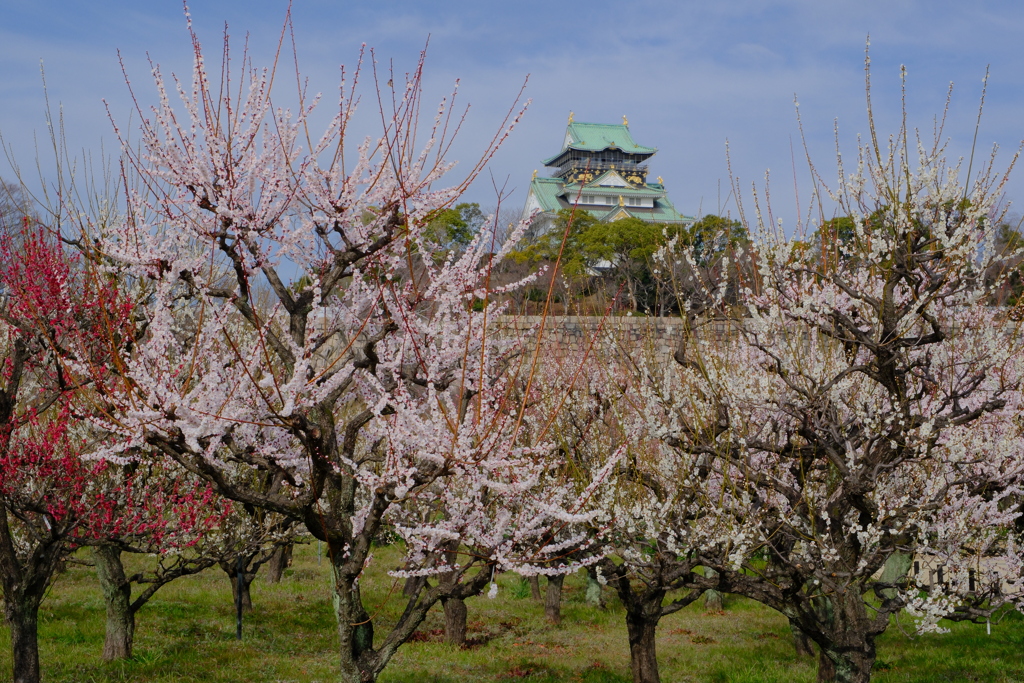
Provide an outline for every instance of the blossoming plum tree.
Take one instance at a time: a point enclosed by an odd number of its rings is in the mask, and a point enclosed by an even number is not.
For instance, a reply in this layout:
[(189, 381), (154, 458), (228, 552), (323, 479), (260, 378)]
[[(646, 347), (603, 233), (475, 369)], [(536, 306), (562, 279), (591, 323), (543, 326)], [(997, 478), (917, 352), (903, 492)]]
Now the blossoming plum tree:
[[(123, 437), (105, 453), (120, 458), (152, 447), (241, 504), (299, 519), (314, 536), (326, 542), (333, 573), (342, 680), (372, 682), (438, 599), (464, 599), (483, 590), (495, 571), (544, 569), (571, 546), (586, 543), (582, 534), (551, 543), (551, 528), (586, 518), (585, 495), (547, 475), (557, 464), (544, 443), (527, 443), (519, 436), (527, 404), (513, 400), (530, 354), (519, 340), (494, 335), (494, 320), (503, 308), (492, 299), (488, 276), (507, 251), (482, 232), (463, 250), (439, 256), (425, 229), (436, 214), (450, 206), (494, 151), (492, 144), (462, 184), (439, 190), (454, 122), (447, 102), (437, 111), (428, 142), (418, 149), (422, 62), (395, 89), (377, 88), (382, 135), (354, 147), (347, 144), (354, 110), (354, 91), (343, 81), (335, 115), (319, 138), (309, 136), (315, 102), (301, 87), (295, 111), (272, 106), (274, 70), (246, 71), (242, 85), (234, 82), (225, 62), (223, 84), (212, 84), (195, 34), (192, 85), (175, 82), (181, 108), (176, 110), (159, 69), (154, 67), (159, 104), (143, 114), (138, 149), (125, 143), (128, 219), (95, 234), (104, 256), (152, 292), (144, 312), (146, 329), (123, 369), (132, 399), (105, 427)], [(380, 639), (360, 596), (360, 579), (370, 558), (371, 541), (390, 522), (405, 541), (408, 555), (394, 577), (423, 576), (397, 623)], [(404, 515), (406, 502), (426, 503), (434, 512), (427, 518)]]
[(62, 562), (76, 547), (117, 539), (145, 538), (155, 547), (165, 548), (184, 543), (211, 519), (205, 507), (209, 500), (208, 486), (178, 491), (165, 479), (144, 477), (101, 459), (82, 458), (94, 448), (94, 434), (83, 425), (81, 411), (97, 403), (84, 395), (115, 397), (121, 382), (112, 368), (131, 336), (131, 306), (116, 288), (83, 269), (52, 234), (27, 219), (19, 233), (7, 233), (0, 238), (0, 276), (4, 297), (0, 313), (0, 345), (3, 355), (3, 383), (0, 392), (0, 568), (6, 617), (11, 629), (14, 681), (32, 683), (39, 680), (37, 617), (40, 603)]
[[(1006, 177), (988, 166), (964, 184), (959, 167), (947, 164), (941, 142), (927, 146), (904, 127), (883, 150), (876, 139), (862, 149), (854, 174), (841, 167), (836, 189), (822, 188), (855, 223), (852, 238), (827, 243), (831, 258), (808, 259), (798, 240), (756, 218), (753, 228), (758, 275), (742, 289), (745, 316), (731, 320), (733, 332), (725, 342), (692, 326), (667, 370), (649, 367), (638, 374), (643, 432), (670, 452), (652, 459), (646, 471), (660, 477), (669, 462), (686, 461), (682, 470), (660, 480), (672, 487), (633, 498), (635, 511), (619, 508), (620, 523), (650, 526), (639, 537), (673, 540), (676, 554), (717, 571), (720, 589), (749, 596), (781, 612), (821, 648), (820, 680), (868, 682), (875, 657), (875, 640), (898, 610), (909, 609), (923, 630), (939, 628), (940, 618), (982, 618), (1000, 605), (1020, 598), (1021, 555), (1013, 534), (1024, 468), (1020, 427), (1014, 418), (1021, 410), (1022, 342), (1018, 326), (1005, 310), (985, 305), (992, 283), (979, 276), (1000, 254), (992, 247), (999, 216), (996, 205)], [(933, 558), (947, 566), (943, 585), (919, 585), (907, 573), (912, 558)]]
[[(738, 517), (723, 529), (723, 516), (716, 513), (721, 499), (715, 495), (721, 483), (708, 475), (706, 462), (699, 456), (672, 448), (651, 432), (651, 427), (670, 417), (654, 400), (649, 384), (666, 371), (664, 359), (651, 354), (651, 345), (620, 338), (614, 328), (594, 339), (593, 354), (601, 359), (586, 366), (588, 371), (573, 383), (575, 400), (555, 418), (560, 442), (571, 448), (576, 466), (591, 470), (615, 461), (611, 481), (595, 492), (595, 504), (603, 511), (593, 520), (596, 527), (604, 531), (605, 548), (597, 567), (600, 579), (615, 591), (623, 605), (630, 652), (631, 675), (636, 683), (657, 683), (660, 679), (656, 651), (656, 630), (661, 619), (695, 602), (708, 590), (719, 587), (718, 577), (708, 572), (705, 556), (722, 547), (723, 540), (738, 535), (743, 528), (757, 525), (756, 515)], [(694, 485), (697, 477), (703, 477), (703, 485)]]
[[(141, 463), (133, 461), (118, 466), (128, 471), (133, 485), (139, 488), (130, 499), (146, 502), (147, 509), (163, 524), (162, 533), (105, 533), (86, 542), (94, 548), (93, 558), (106, 604), (106, 632), (103, 654), (104, 660), (129, 659), (132, 655), (137, 614), (164, 586), (180, 578), (196, 574), (218, 564), (237, 570), (239, 556), (243, 559), (242, 605), (251, 610), (249, 587), (259, 565), (268, 560), (282, 544), (292, 540), (292, 526), (286, 518), (276, 514), (254, 516), (214, 493), (209, 484), (174, 463), (148, 460)], [(144, 563), (136, 563), (134, 571), (126, 573), (122, 558), (123, 552), (148, 556)], [(239, 590), (238, 578), (232, 577), (233, 592)]]

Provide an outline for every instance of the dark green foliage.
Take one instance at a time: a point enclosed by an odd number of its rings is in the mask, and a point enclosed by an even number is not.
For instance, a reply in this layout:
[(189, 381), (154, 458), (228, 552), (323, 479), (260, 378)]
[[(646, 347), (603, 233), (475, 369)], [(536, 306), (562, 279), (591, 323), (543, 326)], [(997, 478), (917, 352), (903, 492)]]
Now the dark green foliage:
[[(708, 215), (687, 226), (649, 223), (637, 218), (626, 218), (610, 222), (600, 222), (587, 211), (565, 209), (558, 214), (550, 230), (523, 245), (513, 256), (518, 261), (532, 264), (555, 261), (561, 256), (559, 273), (568, 282), (571, 297), (581, 297), (600, 292), (617, 301), (620, 308), (650, 315), (666, 315), (678, 312), (680, 297), (690, 298), (685, 290), (696, 287), (716, 287), (718, 278), (727, 277), (734, 281), (737, 276), (737, 257), (748, 251), (749, 235), (740, 222), (729, 218)], [(675, 262), (681, 250), (691, 248), (696, 266), (703, 271), (697, 278), (683, 266), (680, 273), (675, 263), (658, 262), (657, 253), (675, 244), (675, 252), (666, 253), (667, 262)], [(731, 256), (728, 270), (721, 268), (724, 256)]]
[(454, 207), (439, 212), (429, 223), (425, 234), (429, 240), (438, 244), (445, 248), (457, 248), (467, 246), (483, 226), (486, 219), (477, 203), (460, 203)]
[(710, 266), (724, 254), (739, 248), (746, 248), (750, 241), (748, 232), (738, 220), (722, 217), (709, 213), (694, 223), (683, 233), (681, 241), (685, 244), (693, 247), (695, 260), (699, 266), (706, 267)]

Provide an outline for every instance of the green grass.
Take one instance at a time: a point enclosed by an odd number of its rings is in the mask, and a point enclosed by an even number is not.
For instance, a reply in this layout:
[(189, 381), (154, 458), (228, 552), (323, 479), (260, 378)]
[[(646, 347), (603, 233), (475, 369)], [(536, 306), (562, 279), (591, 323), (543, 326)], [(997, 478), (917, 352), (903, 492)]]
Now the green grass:
[[(131, 662), (102, 663), (104, 609), (92, 568), (72, 565), (58, 580), (41, 611), (40, 642), (44, 680), (50, 683), (178, 683), (199, 682), (310, 683), (336, 680), (334, 618), (330, 608), (329, 567), (317, 562), (315, 544), (296, 548), (294, 565), (277, 586), (257, 580), (252, 588), (255, 611), (246, 618), (243, 641), (236, 641), (231, 591), (226, 576), (218, 570), (180, 580), (164, 588), (138, 615), (135, 658)], [(609, 593), (606, 612), (583, 603), (584, 585), (579, 575), (567, 579), (561, 627), (545, 624), (541, 606), (533, 602), (515, 575), (500, 576), (498, 598), (477, 597), (469, 601), (469, 637), (481, 643), (462, 651), (439, 642), (443, 619), (438, 607), (421, 628), (421, 640), (404, 645), (379, 680), (383, 683), (461, 683), (503, 681), (539, 683), (629, 683), (628, 650), (621, 608)], [(708, 615), (696, 604), (661, 621), (658, 646), (662, 679), (667, 682), (812, 683), (815, 671), (813, 662), (795, 659), (785, 619), (753, 602), (729, 597), (725, 615)], [(987, 636), (983, 625), (953, 624), (951, 633), (910, 638), (894, 626), (881, 640), (875, 681), (882, 683), (971, 681), (999, 683), (1024, 680), (1024, 620), (1011, 614)], [(383, 573), (399, 560), (395, 548), (380, 548), (363, 588), (367, 603), (381, 629), (401, 611), (400, 585), (387, 600), (393, 581)], [(7, 629), (0, 625), (0, 680), (11, 679)], [(904, 617), (907, 632), (913, 625)]]

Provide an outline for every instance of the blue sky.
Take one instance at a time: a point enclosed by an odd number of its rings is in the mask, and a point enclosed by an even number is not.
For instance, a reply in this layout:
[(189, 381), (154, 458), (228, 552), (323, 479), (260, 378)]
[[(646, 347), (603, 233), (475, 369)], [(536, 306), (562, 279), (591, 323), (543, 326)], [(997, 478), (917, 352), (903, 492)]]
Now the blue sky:
[[(637, 142), (660, 148), (651, 162), (652, 175), (662, 176), (678, 209), (689, 214), (716, 212), (729, 193), (724, 141), (730, 140), (732, 170), (746, 188), (771, 168), (775, 211), (790, 225), (796, 222), (793, 151), (802, 204), (809, 194), (792, 99), (797, 95), (809, 145), (819, 168), (834, 168), (833, 120), (838, 118), (844, 150), (851, 153), (857, 134), (866, 132), (863, 68), (864, 39), (870, 33), (876, 114), (882, 131), (894, 130), (899, 114), (899, 66), (908, 68), (908, 105), (912, 124), (930, 131), (932, 116), (941, 112), (948, 83), (956, 83), (947, 131), (953, 156), (969, 153), (982, 77), (991, 64), (988, 100), (978, 139), (983, 150), (998, 142), (1007, 160), (1024, 136), (1024, 3), (1005, 1), (952, 2), (945, 0), (781, 0), (586, 2), (448, 2), (295, 0), (293, 12), (301, 68), (315, 91), (334, 92), (339, 64), (353, 65), (361, 43), (374, 47), (379, 61), (393, 60), (398, 71), (409, 70), (429, 36), (426, 103), (444, 98), (456, 78), (461, 79), (460, 100), (473, 106), (453, 158), (469, 161), (490, 138), (527, 75), (532, 106), (514, 135), (489, 166), (499, 184), (508, 177), (512, 203), (521, 205), (531, 172), (559, 148), (570, 109), (578, 121), (619, 122), (625, 113)], [(23, 166), (34, 167), (33, 135), (44, 134), (40, 60), (44, 63), (50, 99), (63, 105), (69, 142), (74, 149), (112, 148), (114, 141), (102, 100), (106, 99), (119, 122), (127, 122), (131, 106), (116, 55), (119, 49), (145, 104), (153, 100), (148, 78), (147, 53), (167, 71), (187, 74), (191, 57), (181, 5), (173, 0), (32, 0), (0, 0), (0, 132)], [(269, 60), (284, 16), (285, 2), (276, 0), (195, 0), (191, 10), (199, 35), (215, 57), (225, 20), (236, 42), (248, 35), (257, 64)], [(487, 206), (495, 202), (489, 177), (472, 186), (467, 198)], [(1009, 188), (1009, 199), (1024, 203), (1024, 172)], [(367, 99), (358, 135), (375, 133)]]

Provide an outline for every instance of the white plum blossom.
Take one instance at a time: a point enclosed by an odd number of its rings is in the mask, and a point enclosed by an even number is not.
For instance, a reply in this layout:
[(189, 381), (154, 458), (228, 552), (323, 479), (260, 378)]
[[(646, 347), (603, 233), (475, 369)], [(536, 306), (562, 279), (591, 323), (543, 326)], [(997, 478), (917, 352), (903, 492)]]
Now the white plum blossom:
[[(495, 570), (570, 572), (577, 565), (559, 556), (588, 546), (589, 530), (553, 538), (567, 527), (583, 529), (594, 513), (577, 483), (560, 476), (550, 443), (523, 431), (532, 403), (523, 395), (525, 340), (497, 333), (504, 306), (490, 284), (492, 271), (523, 233), (523, 223), (497, 246), (487, 226), (461, 251), (444, 253), (424, 229), (437, 213), (452, 205), (522, 114), (513, 108), (503, 128), (464, 181), (444, 186), (453, 165), (442, 159), (455, 126), (450, 101), (443, 101), (431, 123), (419, 120), (423, 60), (392, 93), (372, 72), (381, 94), (381, 136), (351, 145), (356, 82), (365, 72), (343, 77), (333, 116), (320, 137), (310, 136), (320, 96), (309, 97), (300, 82), (298, 105), (291, 110), (274, 106), (275, 70), (247, 69), (243, 81), (212, 82), (196, 36), (191, 84), (167, 80), (154, 66), (157, 105), (140, 111), (139, 138), (122, 133), (128, 206), (124, 221), (96, 228), (96, 243), (114, 271), (146, 289), (145, 332), (122, 369), (132, 399), (102, 426), (117, 436), (105, 448), (112, 457), (155, 450), (245, 505), (295, 518), (326, 543), (334, 574), (343, 681), (372, 681), (439, 599), (461, 599), (483, 592)], [(408, 553), (394, 577), (431, 577), (434, 583), (412, 584), (406, 615), (383, 637), (373, 638), (373, 622), (361, 601), (359, 583), (373, 539), (387, 526), (402, 538)]]

